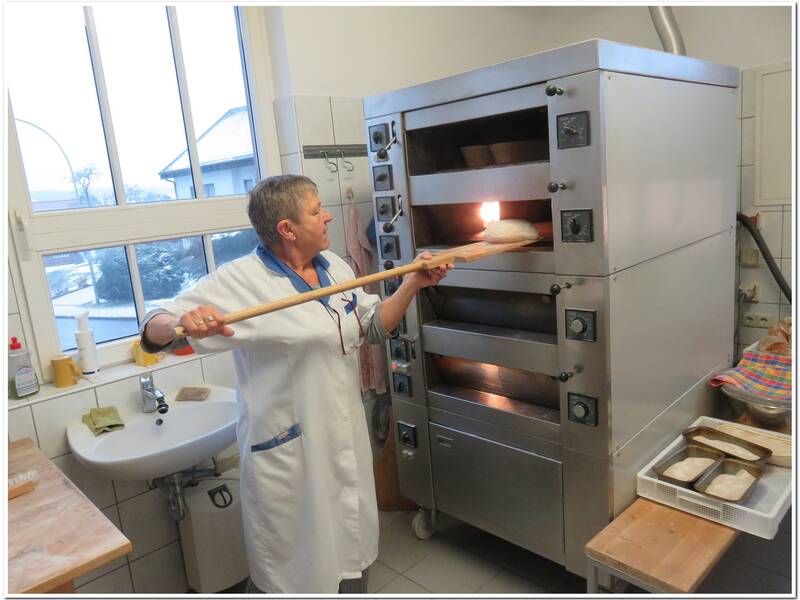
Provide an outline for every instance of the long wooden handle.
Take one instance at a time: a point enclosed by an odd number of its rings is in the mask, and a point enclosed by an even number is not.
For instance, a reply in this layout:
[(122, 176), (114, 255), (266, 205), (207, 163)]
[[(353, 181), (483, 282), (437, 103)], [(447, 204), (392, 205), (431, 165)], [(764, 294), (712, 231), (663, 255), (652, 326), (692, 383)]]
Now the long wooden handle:
[[(434, 268), (452, 261), (452, 257), (448, 255), (437, 255), (430, 259), (422, 259), (391, 269), (364, 276), (338, 284), (287, 297), (276, 301), (255, 306), (225, 314), (225, 321), (227, 325), (294, 306), (368, 285), (377, 282), (414, 272)], [(187, 337), (183, 326), (179, 326), (174, 329), (177, 338)]]
[[(463, 262), (470, 262), (530, 244), (537, 240), (524, 240), (516, 242), (492, 244), (480, 242), (457, 247), (436, 254), (429, 258), (418, 258), (406, 265), (360, 277), (346, 282), (287, 297), (283, 299), (225, 314), (226, 325), (273, 312), (377, 282), (418, 271), (431, 269), (448, 263)], [(186, 337), (186, 333), (182, 325), (174, 328), (176, 338)]]

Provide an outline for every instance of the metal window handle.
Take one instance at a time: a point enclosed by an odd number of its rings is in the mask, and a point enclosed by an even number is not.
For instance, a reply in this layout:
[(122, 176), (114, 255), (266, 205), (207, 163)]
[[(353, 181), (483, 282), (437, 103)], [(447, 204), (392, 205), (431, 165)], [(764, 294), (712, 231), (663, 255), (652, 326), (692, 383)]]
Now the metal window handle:
[(567, 184), (563, 182), (556, 182), (552, 181), (548, 183), (547, 188), (550, 193), (555, 193), (559, 191), (559, 190), (563, 190), (567, 189)]
[(546, 87), (545, 90), (546, 95), (551, 97), (554, 96), (559, 95), (559, 96), (564, 94), (564, 89), (551, 84)]
[(329, 157), (327, 151), (321, 151), (320, 153), (325, 160), (331, 173), (335, 173), (338, 172), (338, 165), (333, 161)]
[(349, 172), (355, 171), (354, 170), (354, 166), (352, 162), (346, 159), (345, 155), (343, 150), (339, 149), (338, 152), (344, 165), (345, 169)]

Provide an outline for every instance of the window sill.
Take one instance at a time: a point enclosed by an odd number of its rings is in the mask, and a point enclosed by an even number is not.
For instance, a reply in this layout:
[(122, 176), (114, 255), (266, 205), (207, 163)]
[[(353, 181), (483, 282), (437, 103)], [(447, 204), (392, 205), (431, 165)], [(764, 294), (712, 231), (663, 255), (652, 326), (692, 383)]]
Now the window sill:
[(39, 392), (21, 399), (8, 399), (8, 410), (12, 410), (82, 391), (89, 390), (125, 379), (138, 376), (146, 373), (190, 362), (214, 355), (210, 354), (199, 355), (195, 353), (187, 356), (178, 356), (167, 353), (164, 358), (154, 365), (144, 367), (131, 362), (104, 368), (97, 376), (92, 377), (89, 381), (82, 379), (76, 384), (68, 387), (59, 388), (51, 383), (41, 385)]

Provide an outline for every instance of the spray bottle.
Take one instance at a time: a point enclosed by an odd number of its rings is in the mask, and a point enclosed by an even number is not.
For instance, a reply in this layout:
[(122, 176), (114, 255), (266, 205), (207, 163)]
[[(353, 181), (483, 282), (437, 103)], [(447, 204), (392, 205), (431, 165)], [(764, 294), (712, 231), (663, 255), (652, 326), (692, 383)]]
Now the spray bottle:
[(80, 364), (83, 375), (88, 376), (97, 374), (100, 370), (100, 365), (95, 341), (93, 332), (89, 327), (89, 312), (86, 311), (75, 316), (77, 323), (77, 331), (75, 332)]
[(16, 337), (12, 337), (9, 347), (8, 356), (9, 365), (8, 374), (8, 392), (9, 398), (21, 398), (39, 392), (39, 383), (36, 373), (32, 367), (28, 351), (22, 348), (20, 343)]

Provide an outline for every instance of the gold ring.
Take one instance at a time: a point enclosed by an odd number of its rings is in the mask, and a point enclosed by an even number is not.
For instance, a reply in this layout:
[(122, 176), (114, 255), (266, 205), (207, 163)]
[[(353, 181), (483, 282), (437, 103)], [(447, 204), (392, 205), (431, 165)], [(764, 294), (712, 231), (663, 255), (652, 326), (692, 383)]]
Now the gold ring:
[(205, 319), (208, 323), (212, 322), (216, 320), (212, 315), (207, 315)]

